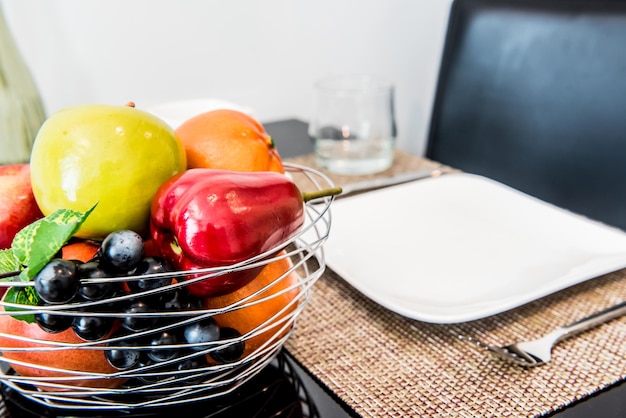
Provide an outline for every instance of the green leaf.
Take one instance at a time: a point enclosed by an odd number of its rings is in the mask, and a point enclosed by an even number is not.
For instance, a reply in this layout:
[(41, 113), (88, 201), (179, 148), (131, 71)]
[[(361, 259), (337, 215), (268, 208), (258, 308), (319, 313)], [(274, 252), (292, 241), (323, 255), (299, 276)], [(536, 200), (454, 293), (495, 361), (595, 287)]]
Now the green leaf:
[[(9, 273), (17, 271), (21, 269), (21, 266), (19, 262), (12, 249), (8, 249), (0, 250), (0, 273)], [(2, 279), (5, 280), (9, 280), (12, 278)]]
[[(25, 305), (37, 306), (41, 300), (33, 286), (21, 287), (13, 286), (8, 289), (4, 297), (4, 302)], [(20, 320), (30, 323), (36, 322), (34, 314), (22, 314), (20, 315), (13, 315), (14, 318)], [(9, 306), (5, 306), (5, 310), (10, 312), (23, 310), (24, 309)]]
[(27, 267), (20, 273), (20, 280), (25, 281), (33, 279), (36, 275), (61, 249), (77, 231), (95, 207), (95, 206), (85, 212), (63, 209), (58, 210), (44, 218), (34, 222), (17, 233), (12, 243), (12, 250), (19, 263)]
[[(19, 231), (14, 238), (10, 249), (0, 251), (0, 274), (20, 271), (18, 278), (22, 281), (31, 281), (37, 274), (50, 260), (56, 256), (61, 249), (78, 230), (96, 206), (95, 204), (91, 209), (85, 212), (64, 209), (58, 210), (46, 217), (36, 221)], [(4, 301), (10, 303), (31, 306), (37, 306), (41, 300), (33, 286), (11, 286), (7, 291), (4, 297)], [(32, 323), (36, 322), (34, 314), (22, 314), (12, 316), (16, 319)], [(5, 306), (6, 311), (19, 311), (24, 309)], [(14, 280), (15, 276), (3, 280)]]

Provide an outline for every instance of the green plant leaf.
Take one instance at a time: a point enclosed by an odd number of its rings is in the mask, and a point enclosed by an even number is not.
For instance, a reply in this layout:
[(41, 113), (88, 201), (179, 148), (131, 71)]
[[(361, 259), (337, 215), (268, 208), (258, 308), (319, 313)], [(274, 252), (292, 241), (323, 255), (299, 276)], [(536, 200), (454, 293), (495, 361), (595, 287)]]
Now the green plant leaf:
[[(96, 206), (95, 204), (91, 209), (85, 212), (63, 209), (58, 210), (51, 214), (30, 224), (17, 233), (13, 240), (11, 249), (0, 251), (0, 273), (7, 273), (20, 271), (19, 280), (24, 281), (31, 281), (47, 263), (58, 254), (61, 249), (78, 230)], [(40, 298), (33, 286), (11, 286), (7, 291), (4, 297), (5, 302), (23, 305), (36, 306), (41, 302)], [(31, 323), (35, 322), (35, 314), (23, 314), (21, 315), (13, 315), (15, 319), (21, 320)], [(19, 311), (24, 309), (5, 306), (6, 311)], [(15, 276), (3, 280), (15, 280)]]
[[(12, 286), (8, 289), (4, 297), (4, 302), (25, 305), (37, 306), (41, 300), (33, 286), (23, 287)], [(32, 323), (36, 322), (34, 314), (23, 314), (19, 315), (11, 315), (16, 319), (24, 321), (28, 323)], [(24, 309), (9, 306), (5, 306), (5, 310), (9, 312), (14, 311), (19, 311)]]
[[(0, 274), (5, 273), (9, 273), (17, 271), (21, 269), (21, 266), (19, 262), (12, 249), (8, 249), (0, 250)], [(11, 278), (5, 278), (4, 280), (11, 280)]]
[(36, 275), (61, 249), (77, 231), (95, 207), (95, 206), (85, 212), (63, 209), (58, 210), (46, 217), (32, 223), (17, 233), (12, 243), (12, 250), (19, 263), (25, 267), (20, 276), (20, 280), (27, 281), (33, 279)]

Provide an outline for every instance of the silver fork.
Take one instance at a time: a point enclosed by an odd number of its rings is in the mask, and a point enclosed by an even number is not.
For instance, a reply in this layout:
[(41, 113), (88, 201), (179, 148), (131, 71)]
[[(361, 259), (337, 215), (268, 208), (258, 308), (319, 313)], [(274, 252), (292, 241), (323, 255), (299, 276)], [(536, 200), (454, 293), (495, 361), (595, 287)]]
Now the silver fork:
[(529, 341), (520, 342), (501, 347), (488, 345), (469, 337), (460, 336), (459, 338), (471, 342), (504, 360), (525, 367), (534, 367), (542, 365), (550, 361), (552, 349), (557, 343), (569, 338), (626, 314), (626, 301), (625, 301), (565, 326), (561, 327), (538, 339)]

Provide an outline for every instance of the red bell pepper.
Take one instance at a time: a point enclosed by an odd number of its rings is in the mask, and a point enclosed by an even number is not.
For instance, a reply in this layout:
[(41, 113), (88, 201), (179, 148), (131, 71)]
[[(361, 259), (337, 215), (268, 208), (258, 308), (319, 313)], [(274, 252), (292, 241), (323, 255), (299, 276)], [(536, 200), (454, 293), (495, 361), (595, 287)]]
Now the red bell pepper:
[[(304, 224), (304, 206), (302, 194), (296, 185), (285, 175), (273, 172), (238, 172), (204, 168), (188, 170), (175, 176), (163, 184), (154, 197), (151, 214), (151, 236), (163, 257), (170, 261), (178, 270), (192, 270), (202, 268), (227, 266), (241, 262), (270, 250), (293, 236)], [(259, 273), (260, 268), (234, 272), (209, 278), (189, 285), (189, 290), (198, 297), (229, 293), (245, 285)]]

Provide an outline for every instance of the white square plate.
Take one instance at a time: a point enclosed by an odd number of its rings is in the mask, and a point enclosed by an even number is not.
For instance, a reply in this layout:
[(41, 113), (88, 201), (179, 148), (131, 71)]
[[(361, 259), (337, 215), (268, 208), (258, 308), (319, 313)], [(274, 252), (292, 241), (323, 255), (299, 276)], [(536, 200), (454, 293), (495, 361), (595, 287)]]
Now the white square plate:
[(502, 312), (594, 277), (626, 267), (626, 233), (622, 231), (558, 208), (487, 178), (469, 174), (447, 174), (337, 200), (332, 206), (332, 225), (325, 249), (326, 264), (358, 290), (377, 303), (402, 315), (418, 320), (436, 323), (452, 323), (473, 320)]

